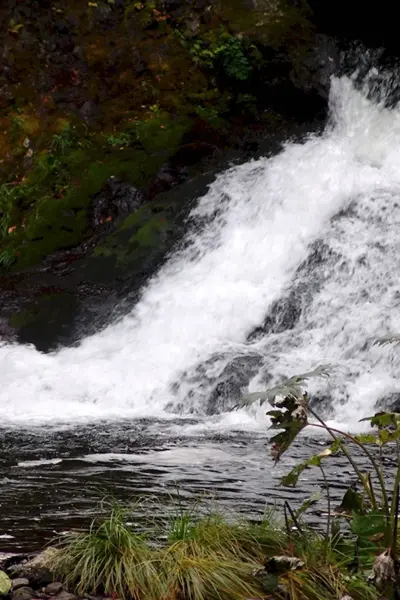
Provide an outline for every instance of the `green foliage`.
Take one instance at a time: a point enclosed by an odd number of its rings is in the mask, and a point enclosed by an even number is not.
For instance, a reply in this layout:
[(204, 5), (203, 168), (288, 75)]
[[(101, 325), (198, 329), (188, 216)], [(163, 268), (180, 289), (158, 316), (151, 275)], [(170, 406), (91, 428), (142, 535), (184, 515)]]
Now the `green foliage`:
[(111, 146), (126, 147), (127, 147), (131, 145), (134, 138), (133, 137), (131, 133), (127, 132), (119, 132), (121, 133), (117, 133), (114, 135), (110, 135), (107, 137), (107, 141)]
[(194, 511), (187, 512), (181, 511), (179, 515), (172, 519), (167, 535), (168, 545), (160, 551), (160, 571), (165, 577), (167, 597), (175, 598), (186, 597), (201, 600), (205, 598), (222, 598), (231, 599), (257, 596), (260, 591), (259, 583), (252, 577), (252, 572), (258, 566), (253, 557), (247, 550), (245, 541), (250, 541), (251, 537), (245, 527), (228, 523), (219, 513), (210, 513), (202, 517)]
[(220, 118), (218, 111), (212, 107), (205, 107), (198, 105), (195, 109), (197, 115), (202, 119), (208, 122), (213, 128), (218, 129), (225, 128), (226, 124), (224, 120)]
[(12, 184), (4, 184), (0, 186), (0, 240), (7, 236), (10, 225), (16, 199), (17, 199), (19, 194), (19, 190)]
[(116, 504), (112, 505), (109, 516), (98, 522), (94, 520), (88, 532), (71, 533), (61, 542), (60, 549), (50, 566), (55, 575), (62, 578), (65, 582), (79, 594), (96, 593), (100, 591), (111, 597), (115, 595), (121, 599), (130, 598), (147, 598), (156, 600), (162, 596), (157, 569), (145, 539), (133, 531), (126, 523), (129, 514)]
[[(283, 527), (273, 512), (266, 513), (260, 522), (229, 521), (217, 512), (199, 513), (199, 505), (188, 511), (181, 510), (169, 523), (166, 530), (164, 525), (152, 530), (155, 543), (147, 544), (145, 535), (137, 535), (127, 521), (133, 514), (113, 504), (107, 517), (92, 524), (88, 532), (73, 533), (63, 539), (58, 551), (51, 555), (49, 567), (66, 583), (80, 594), (101, 593), (122, 598), (177, 600), (188, 598), (195, 600), (242, 600), (246, 598), (274, 597), (280, 600), (337, 600), (348, 593), (355, 600), (374, 600), (378, 597), (375, 588), (367, 584), (361, 574), (352, 574), (349, 569), (352, 557), (350, 544), (344, 540), (334, 542), (305, 527), (300, 531), (290, 531)], [(364, 539), (368, 532), (361, 520), (353, 524), (355, 535)]]
[(195, 63), (207, 68), (222, 71), (226, 77), (235, 81), (245, 81), (249, 80), (253, 72), (252, 62), (249, 57), (249, 52), (256, 50), (255, 46), (247, 45), (245, 40), (228, 32), (225, 28), (221, 27), (218, 31), (211, 31), (208, 35), (192, 40), (187, 39), (181, 34), (177, 34), (182, 45), (188, 49)]
[(195, 600), (215, 599), (222, 600), (242, 600), (243, 598), (258, 597), (260, 593), (259, 583), (251, 576), (255, 565), (235, 558), (229, 551), (229, 547), (221, 547), (218, 551), (202, 544), (195, 539), (178, 540), (163, 550), (160, 556), (160, 570), (161, 576), (165, 577), (166, 597), (171, 599), (188, 598)]
[(68, 125), (59, 133), (54, 135), (52, 141), (52, 150), (56, 153), (63, 155), (72, 147), (76, 144), (76, 135), (74, 129)]
[(168, 154), (177, 149), (182, 138), (189, 126), (189, 122), (186, 118), (178, 117), (174, 117), (165, 112), (159, 111), (155, 111), (153, 106), (152, 116), (147, 119), (138, 121), (135, 128), (136, 138), (138, 142), (148, 153), (163, 151)]
[(312, 466), (320, 466), (323, 459), (326, 458), (332, 454), (331, 448), (326, 448), (326, 449), (303, 462), (298, 465), (291, 470), (288, 474), (281, 478), (281, 485), (288, 486), (296, 486), (299, 478), (303, 471), (308, 468)]
[(306, 382), (310, 379), (319, 377), (322, 378), (328, 378), (334, 369), (333, 365), (321, 365), (312, 371), (304, 373), (285, 379), (280, 383), (272, 387), (266, 391), (257, 392), (245, 394), (240, 402), (240, 406), (249, 405), (259, 400), (262, 405), (267, 401), (273, 406), (277, 397), (290, 398), (294, 400), (304, 400), (305, 386)]
[(236, 37), (231, 37), (226, 43), (217, 50), (217, 56), (220, 57), (222, 66), (227, 76), (240, 81), (245, 81), (249, 79), (252, 73), (252, 68), (248, 59), (244, 52), (243, 46), (240, 40)]
[(15, 252), (11, 248), (7, 248), (1, 251), (0, 252), (0, 265), (3, 269), (8, 270), (12, 265), (15, 262), (16, 258)]
[[(352, 487), (347, 490), (338, 511), (338, 517), (350, 518), (350, 530), (354, 544), (354, 563), (357, 569), (361, 568), (372, 567), (371, 581), (386, 591), (391, 587), (395, 598), (399, 595), (399, 576), (392, 576), (396, 569), (399, 541), (397, 536), (400, 496), (400, 414), (394, 413), (382, 412), (361, 420), (368, 421), (372, 429), (377, 427), (377, 433), (354, 435), (332, 428), (310, 407), (308, 396), (304, 389), (305, 382), (311, 377), (320, 376), (324, 377), (329, 376), (330, 367), (322, 366), (311, 372), (292, 377), (264, 392), (251, 394), (244, 397), (243, 404), (259, 401), (263, 402), (267, 400), (275, 409), (267, 413), (271, 418), (271, 427), (281, 429), (279, 434), (271, 438), (271, 455), (277, 462), (306, 426), (314, 426), (324, 429), (333, 439), (331, 446), (320, 453), (295, 466), (293, 470), (281, 479), (281, 485), (295, 486), (304, 470), (310, 467), (320, 467), (327, 490), (328, 512), (325, 542), (327, 544), (340, 537), (331, 513), (329, 485), (322, 466), (322, 460), (340, 451), (345, 455), (361, 485), (362, 495)], [(397, 465), (394, 483), (379, 459), (382, 447), (390, 443), (397, 443)], [(374, 483), (370, 472), (362, 473), (352, 454), (352, 449), (355, 445), (368, 460), (372, 473), (377, 477)], [(287, 503), (285, 503), (285, 517), (289, 528), (287, 509), (297, 527), (299, 514), (295, 514)], [(398, 343), (398, 336), (390, 336), (380, 341), (380, 346), (389, 343)], [(319, 598), (310, 587), (304, 597), (308, 598)], [(309, 422), (309, 414), (315, 419), (317, 423)], [(371, 451), (370, 446), (375, 446), (378, 451)], [(297, 592), (301, 585), (297, 580)], [(305, 509), (309, 508), (306, 502)]]

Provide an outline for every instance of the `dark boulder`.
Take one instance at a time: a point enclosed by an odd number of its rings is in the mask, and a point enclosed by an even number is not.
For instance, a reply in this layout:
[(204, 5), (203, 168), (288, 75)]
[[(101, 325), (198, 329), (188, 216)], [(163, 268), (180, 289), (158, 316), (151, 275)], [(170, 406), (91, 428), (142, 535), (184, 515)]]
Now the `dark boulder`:
[[(23, 587), (16, 591), (16, 592), (24, 593), (19, 590), (25, 590), (28, 595), (30, 588), (39, 589), (49, 584), (53, 581), (53, 577), (50, 571), (45, 567), (33, 565), (29, 563), (28, 564), (16, 567), (10, 575), (14, 578), (23, 578), (28, 580), (30, 587), (28, 588)], [(25, 598), (16, 598), (13, 600), (25, 600)]]
[(32, 588), (24, 586), (17, 589), (12, 593), (12, 600), (31, 600), (34, 596), (34, 592)]

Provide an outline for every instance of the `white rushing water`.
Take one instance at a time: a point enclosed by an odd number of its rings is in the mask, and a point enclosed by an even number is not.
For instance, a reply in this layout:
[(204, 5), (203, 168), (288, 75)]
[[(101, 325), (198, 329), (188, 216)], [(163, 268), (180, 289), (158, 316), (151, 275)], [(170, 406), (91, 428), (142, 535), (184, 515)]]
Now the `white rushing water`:
[[(346, 78), (333, 80), (331, 96), (332, 122), (324, 134), (300, 144), (289, 144), (278, 156), (253, 161), (221, 174), (190, 216), (200, 225), (191, 231), (182, 251), (176, 253), (148, 284), (141, 299), (128, 316), (99, 333), (82, 341), (78, 348), (65, 348), (47, 356), (28, 346), (0, 344), (0, 420), (1, 424), (165, 416), (165, 408), (183, 407), (183, 413), (202, 412), (210, 389), (205, 382), (221, 372), (232, 357), (256, 353), (262, 363), (260, 373), (253, 378), (250, 389), (259, 389), (266, 371), (275, 379), (312, 368), (321, 363), (334, 363), (341, 368), (328, 384), (313, 382), (312, 387), (332, 396), (337, 419), (353, 429), (361, 416), (371, 413), (377, 400), (400, 390), (399, 372), (400, 350), (371, 347), (370, 339), (400, 329), (400, 113), (369, 102)], [(251, 331), (262, 323), (272, 304), (298, 287), (303, 290), (301, 315), (291, 330), (246, 342)], [(324, 241), (323, 259), (300, 270), (318, 240)], [(241, 412), (219, 419), (218, 424), (254, 423), (251, 414)], [(203, 364), (202, 375), (195, 373), (198, 364)]]

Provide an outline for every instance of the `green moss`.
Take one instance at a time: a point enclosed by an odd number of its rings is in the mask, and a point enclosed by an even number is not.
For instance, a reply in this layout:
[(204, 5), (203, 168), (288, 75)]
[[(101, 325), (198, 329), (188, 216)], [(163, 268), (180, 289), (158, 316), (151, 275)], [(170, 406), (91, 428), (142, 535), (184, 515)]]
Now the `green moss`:
[[(159, 168), (177, 151), (186, 133), (201, 119), (218, 132), (228, 131), (231, 116), (262, 120), (266, 95), (264, 86), (270, 76), (275, 77), (274, 62), (286, 61), (289, 70), (295, 70), (309, 48), (312, 30), (305, 2), (294, 5), (288, 0), (259, 0), (255, 9), (250, 11), (246, 0), (220, 0), (210, 8), (206, 18), (188, 5), (166, 13), (162, 1), (142, 2), (127, 0), (122, 11), (110, 0), (102, 0), (97, 7), (74, 0), (65, 0), (62, 7), (49, 11), (39, 3), (37, 18), (24, 17), (24, 31), (30, 31), (26, 41), (14, 34), (8, 40), (8, 59), (17, 85), (12, 86), (14, 101), (0, 113), (0, 149), (2, 157), (0, 189), (0, 268), (18, 268), (34, 264), (53, 251), (75, 245), (91, 234), (88, 211), (92, 197), (98, 193), (111, 175), (127, 180), (139, 188), (146, 185)], [(62, 65), (57, 72), (43, 63), (40, 50), (53, 21), (64, 20), (79, 51), (79, 60), (71, 66)], [(127, 237), (128, 247), (148, 248), (161, 242), (169, 227), (143, 212), (141, 230)], [(93, 118), (81, 117), (81, 109), (88, 96), (94, 100)], [(187, 24), (194, 15), (200, 18), (194, 33)], [(33, 156), (27, 155), (26, 136)]]

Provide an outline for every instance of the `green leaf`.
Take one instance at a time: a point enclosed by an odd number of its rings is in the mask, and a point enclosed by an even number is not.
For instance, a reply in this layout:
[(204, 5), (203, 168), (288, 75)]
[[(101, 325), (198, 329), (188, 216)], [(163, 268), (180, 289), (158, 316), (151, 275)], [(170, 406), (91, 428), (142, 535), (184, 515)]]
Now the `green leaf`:
[(267, 413), (271, 418), (271, 428), (276, 429), (283, 429), (283, 431), (274, 436), (270, 441), (271, 445), (271, 454), (276, 463), (285, 451), (289, 448), (297, 436), (308, 424), (307, 414), (305, 406), (306, 400), (302, 402), (298, 401), (291, 397), (286, 397), (279, 405), (286, 410), (278, 411), (271, 411)]
[(385, 346), (389, 344), (393, 344), (397, 345), (400, 344), (400, 335), (396, 334), (389, 334), (391, 335), (384, 336), (379, 338), (374, 341), (374, 345), (383, 346)]
[(376, 426), (379, 428), (389, 427), (390, 426), (397, 427), (399, 423), (400, 419), (400, 414), (392, 412), (388, 413), (389, 412), (380, 412), (382, 413), (377, 413), (372, 417), (370, 422), (372, 426)]
[(309, 508), (317, 503), (321, 499), (321, 495), (319, 492), (315, 492), (309, 498), (305, 500), (296, 512), (296, 518), (299, 519)]
[(369, 434), (363, 434), (355, 435), (354, 437), (359, 443), (364, 444), (377, 443), (378, 441), (377, 437), (373, 434), (371, 433)]
[(358, 515), (363, 513), (363, 502), (362, 495), (358, 492), (352, 487), (347, 489), (344, 495), (340, 505), (337, 511), (343, 513), (351, 514), (353, 513)]
[(378, 534), (384, 534), (386, 530), (386, 515), (380, 511), (372, 511), (365, 515), (354, 514), (350, 524), (351, 531), (360, 538), (368, 538)]
[(305, 382), (312, 378), (318, 377), (323, 378), (328, 378), (335, 369), (335, 366), (329, 365), (320, 365), (315, 370), (297, 375), (287, 379), (265, 391), (261, 391), (253, 393), (245, 394), (242, 398), (239, 404), (241, 406), (249, 405), (258, 401), (262, 404), (267, 401), (271, 404), (274, 405), (275, 398), (278, 396), (287, 397), (297, 400), (303, 397), (304, 393), (304, 386)]
[(322, 459), (327, 457), (332, 454), (332, 446), (327, 448), (320, 453), (311, 457), (311, 458), (298, 465), (291, 470), (288, 474), (281, 478), (280, 483), (281, 485), (291, 487), (295, 487), (298, 481), (299, 477), (304, 470), (312, 466), (320, 466)]
[(396, 429), (395, 431), (391, 431), (387, 429), (382, 429), (381, 431), (380, 429), (378, 436), (380, 445), (384, 445), (389, 442), (395, 441), (400, 439), (400, 429)]

